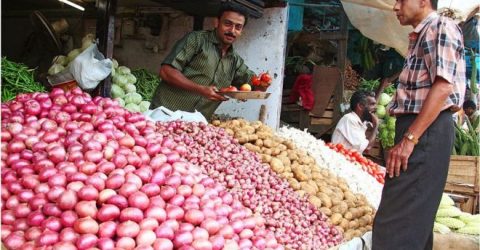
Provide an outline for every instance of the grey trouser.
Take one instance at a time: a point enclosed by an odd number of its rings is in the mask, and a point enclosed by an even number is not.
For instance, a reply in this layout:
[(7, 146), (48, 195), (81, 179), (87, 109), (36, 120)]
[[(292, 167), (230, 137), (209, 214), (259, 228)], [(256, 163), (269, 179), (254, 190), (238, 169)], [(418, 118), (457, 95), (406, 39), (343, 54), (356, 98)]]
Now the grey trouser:
[[(451, 111), (443, 111), (424, 133), (415, 147), (408, 161), (408, 168), (406, 172), (401, 171), (400, 177), (386, 178), (380, 204), (374, 220), (372, 244), (372, 250), (415, 250), (432, 249), (433, 243), (433, 224), (445, 185), (454, 138), (454, 127)], [(417, 115), (405, 115), (397, 118), (395, 143), (398, 143)]]

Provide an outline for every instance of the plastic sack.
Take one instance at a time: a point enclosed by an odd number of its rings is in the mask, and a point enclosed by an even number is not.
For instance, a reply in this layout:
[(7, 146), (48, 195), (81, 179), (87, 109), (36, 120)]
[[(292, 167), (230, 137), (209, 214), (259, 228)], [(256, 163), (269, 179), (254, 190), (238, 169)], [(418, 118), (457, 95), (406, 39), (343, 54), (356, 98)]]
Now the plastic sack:
[(143, 113), (148, 120), (153, 121), (158, 121), (165, 122), (179, 120), (190, 122), (199, 122), (207, 124), (208, 123), (205, 117), (201, 113), (197, 111), (193, 112), (180, 111), (180, 110), (176, 111), (172, 111), (164, 106), (161, 106), (153, 110), (149, 110)]
[(98, 85), (100, 81), (106, 78), (111, 73), (112, 65), (112, 61), (109, 59), (105, 59), (98, 49), (96, 44), (92, 44), (74, 59), (69, 65), (69, 70), (79, 85), (83, 90), (92, 90)]
[(343, 244), (338, 247), (338, 250), (368, 250), (372, 249), (372, 233), (371, 231), (366, 233), (360, 238), (361, 237), (356, 237), (349, 241)]

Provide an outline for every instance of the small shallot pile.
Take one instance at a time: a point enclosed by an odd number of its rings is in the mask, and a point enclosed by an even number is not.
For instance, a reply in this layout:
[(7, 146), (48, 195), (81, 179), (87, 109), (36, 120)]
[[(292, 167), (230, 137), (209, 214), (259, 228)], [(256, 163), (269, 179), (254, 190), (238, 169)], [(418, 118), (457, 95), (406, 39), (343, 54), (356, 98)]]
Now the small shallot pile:
[(239, 144), (237, 140), (230, 136), (224, 129), (204, 124), (190, 123), (178, 121), (170, 123), (157, 123), (157, 130), (166, 137), (170, 137), (176, 142), (183, 144), (188, 151), (184, 156), (193, 164), (197, 164), (203, 169), (205, 173), (216, 181), (227, 187), (235, 199), (239, 199), (244, 205), (265, 218), (267, 229), (274, 232), (278, 241), (289, 249), (327, 249), (340, 243), (342, 239), (341, 233), (327, 222), (327, 217), (316, 209), (305, 197), (301, 197), (290, 187), (288, 182), (273, 172), (267, 164), (263, 164), (258, 156)]
[(222, 249), (284, 249), (277, 242), (274, 234), (265, 228), (265, 219), (253, 213), (251, 209), (247, 208), (224, 187), (213, 179), (203, 174), (201, 169), (184, 160), (187, 148), (156, 132), (155, 124), (146, 121), (140, 113), (131, 113), (120, 107), (117, 102), (107, 98), (92, 97), (78, 89), (67, 92), (55, 88), (51, 93), (20, 94), (12, 101), (2, 104), (1, 137), (1, 240), (7, 249), (156, 249), (160, 250), (175, 249), (217, 250)]

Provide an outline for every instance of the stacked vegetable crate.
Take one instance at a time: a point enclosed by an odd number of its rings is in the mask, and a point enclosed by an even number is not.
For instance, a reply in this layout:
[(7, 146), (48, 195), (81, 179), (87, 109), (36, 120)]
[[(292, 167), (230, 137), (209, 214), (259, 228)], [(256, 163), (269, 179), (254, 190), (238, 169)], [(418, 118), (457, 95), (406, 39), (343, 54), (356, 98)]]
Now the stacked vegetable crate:
[(460, 208), (464, 211), (474, 214), (478, 213), (478, 209), (480, 184), (480, 156), (468, 156), (452, 155), (450, 161), (449, 171), (445, 188), (446, 192), (455, 194), (464, 197), (466, 201), (460, 204)]

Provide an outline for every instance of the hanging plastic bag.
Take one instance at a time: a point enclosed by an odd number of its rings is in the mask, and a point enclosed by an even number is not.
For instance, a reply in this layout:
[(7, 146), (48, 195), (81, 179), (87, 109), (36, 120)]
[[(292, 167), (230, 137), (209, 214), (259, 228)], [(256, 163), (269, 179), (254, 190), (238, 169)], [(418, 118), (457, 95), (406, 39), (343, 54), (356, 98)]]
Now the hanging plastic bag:
[(69, 70), (79, 85), (83, 90), (90, 90), (94, 89), (97, 85), (111, 73), (112, 65), (112, 61), (109, 59), (105, 59), (98, 49), (96, 44), (92, 44), (74, 59), (69, 65)]
[(201, 122), (206, 124), (208, 123), (205, 117), (201, 113), (197, 111), (193, 112), (189, 112), (177, 110), (178, 111), (173, 111), (163, 106), (161, 106), (153, 110), (149, 110), (143, 113), (148, 120), (155, 121), (160, 121), (165, 122), (179, 120), (190, 122)]

